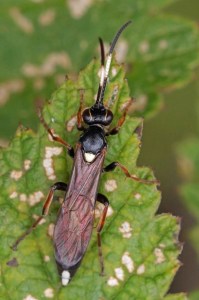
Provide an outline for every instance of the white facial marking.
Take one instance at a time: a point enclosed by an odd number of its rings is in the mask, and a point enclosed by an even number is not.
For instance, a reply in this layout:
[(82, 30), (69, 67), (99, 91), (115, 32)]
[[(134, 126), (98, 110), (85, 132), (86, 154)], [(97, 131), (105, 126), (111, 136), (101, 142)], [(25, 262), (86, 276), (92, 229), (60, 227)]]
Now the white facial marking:
[(165, 257), (162, 251), (163, 250), (159, 248), (155, 248), (154, 251), (154, 253), (156, 257), (156, 264), (159, 264), (165, 261)]
[(131, 231), (132, 233), (132, 227), (131, 229), (130, 223), (126, 222), (125, 222), (119, 227), (119, 231), (123, 234), (121, 235), (125, 238), (130, 238), (132, 234)]
[(96, 155), (92, 154), (94, 153), (85, 152), (84, 155), (86, 161), (90, 163), (91, 162), (95, 159)]
[(128, 271), (131, 273), (134, 271), (134, 263), (132, 259), (129, 254), (129, 252), (125, 252), (122, 257), (122, 264), (124, 264)]
[(109, 286), (114, 287), (112, 286), (117, 286), (119, 284), (117, 279), (111, 276), (108, 280), (107, 282)]
[(120, 266), (119, 268), (115, 268), (115, 274), (118, 279), (122, 281), (124, 280), (124, 272), (122, 268)]
[(137, 274), (140, 275), (144, 273), (145, 271), (145, 265), (143, 264), (141, 265), (137, 268)]
[(52, 288), (47, 288), (44, 292), (45, 297), (48, 298), (53, 298), (54, 296), (54, 292)]
[(105, 182), (105, 188), (107, 192), (111, 192), (117, 189), (117, 184), (116, 180), (112, 179), (108, 180)]
[(65, 270), (62, 272), (62, 285), (66, 286), (69, 282), (70, 278), (70, 274), (69, 271)]

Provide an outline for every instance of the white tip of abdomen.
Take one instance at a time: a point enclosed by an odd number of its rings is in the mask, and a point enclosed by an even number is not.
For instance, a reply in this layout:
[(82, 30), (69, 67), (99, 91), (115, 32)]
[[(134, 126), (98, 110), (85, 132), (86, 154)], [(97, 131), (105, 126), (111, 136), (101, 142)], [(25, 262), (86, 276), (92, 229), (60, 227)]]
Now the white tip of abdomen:
[(62, 285), (64, 286), (68, 285), (70, 279), (70, 275), (69, 271), (65, 270), (62, 272), (61, 278), (62, 280)]

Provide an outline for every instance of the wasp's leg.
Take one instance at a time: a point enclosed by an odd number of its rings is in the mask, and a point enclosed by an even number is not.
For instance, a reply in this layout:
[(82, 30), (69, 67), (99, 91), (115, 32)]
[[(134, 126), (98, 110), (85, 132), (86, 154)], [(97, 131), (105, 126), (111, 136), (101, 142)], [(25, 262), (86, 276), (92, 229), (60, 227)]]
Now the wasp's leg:
[(84, 90), (82, 89), (78, 90), (80, 91), (80, 104), (79, 109), (77, 115), (77, 129), (80, 131), (84, 131), (85, 129), (82, 123), (82, 110), (83, 104), (84, 94)]
[(11, 247), (12, 250), (17, 250), (17, 248), (20, 242), (24, 240), (26, 236), (28, 236), (37, 226), (44, 217), (48, 214), (50, 206), (52, 202), (54, 196), (54, 192), (57, 190), (66, 191), (67, 189), (67, 184), (66, 184), (62, 182), (56, 182), (51, 188), (49, 192), (45, 202), (43, 206), (42, 213), (42, 215), (38, 217), (38, 219), (33, 223), (31, 227), (24, 232), (16, 241)]
[(69, 156), (74, 157), (74, 150), (72, 146), (65, 141), (51, 129), (45, 121), (42, 114), (40, 109), (38, 109), (38, 115), (40, 120), (44, 127), (48, 132), (53, 140), (54, 141), (55, 141), (63, 145), (67, 149)]
[(97, 234), (98, 250), (100, 266), (100, 275), (103, 276), (104, 276), (104, 263), (102, 251), (101, 234), (101, 232), (105, 223), (106, 216), (109, 204), (109, 202), (107, 198), (103, 195), (102, 194), (98, 194), (97, 197), (97, 201), (103, 204), (104, 206), (104, 208), (98, 224), (97, 227)]
[(113, 135), (117, 134), (124, 123), (126, 118), (126, 116), (130, 107), (132, 104), (133, 99), (130, 99), (124, 110), (122, 115), (118, 121), (117, 126), (109, 130), (106, 134), (106, 136)]
[(150, 180), (139, 178), (134, 175), (131, 175), (126, 167), (124, 167), (121, 163), (117, 162), (113, 162), (110, 164), (104, 168), (103, 167), (103, 172), (107, 172), (112, 171), (117, 167), (118, 167), (123, 171), (126, 176), (136, 181), (147, 184), (158, 184), (159, 186), (159, 181), (157, 180)]

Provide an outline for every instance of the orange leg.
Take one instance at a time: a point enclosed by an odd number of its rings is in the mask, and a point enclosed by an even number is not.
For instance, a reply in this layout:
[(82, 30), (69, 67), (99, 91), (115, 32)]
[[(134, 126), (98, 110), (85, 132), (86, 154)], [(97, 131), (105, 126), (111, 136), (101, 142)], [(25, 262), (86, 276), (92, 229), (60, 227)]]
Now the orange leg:
[(51, 188), (42, 209), (42, 215), (38, 217), (38, 219), (33, 223), (31, 227), (24, 232), (16, 241), (11, 247), (12, 250), (16, 251), (19, 244), (22, 241), (37, 227), (42, 219), (47, 215), (48, 215), (50, 206), (53, 200), (55, 190), (59, 190), (66, 191), (67, 189), (67, 184), (66, 184), (62, 182), (56, 182)]
[(127, 177), (128, 177), (136, 181), (147, 184), (158, 184), (159, 186), (159, 181), (157, 180), (148, 180), (142, 179), (130, 174), (127, 168), (122, 165), (121, 163), (117, 162), (113, 162), (107, 166), (103, 169), (103, 172), (107, 172), (112, 171), (117, 167), (121, 167), (120, 168), (124, 173), (126, 176)]
[(130, 99), (124, 110), (124, 111), (121, 117), (118, 121), (117, 126), (109, 130), (106, 134), (106, 136), (113, 135), (117, 134), (124, 123), (126, 118), (126, 116), (130, 107), (132, 104), (133, 99)]
[(106, 216), (109, 204), (109, 202), (107, 198), (103, 195), (102, 194), (98, 194), (97, 197), (97, 201), (103, 204), (104, 206), (104, 208), (101, 217), (97, 226), (97, 235), (98, 251), (100, 266), (100, 275), (103, 276), (104, 276), (104, 261), (102, 251), (101, 234), (101, 232), (105, 223)]
[(38, 115), (40, 120), (44, 127), (48, 132), (53, 140), (60, 143), (61, 144), (65, 147), (67, 148), (68, 152), (68, 154), (72, 157), (74, 157), (74, 150), (72, 146), (65, 141), (58, 135), (53, 132), (53, 129), (50, 128), (45, 121), (42, 114), (40, 108), (38, 111)]
[(83, 89), (80, 89), (80, 104), (79, 109), (77, 115), (77, 129), (81, 131), (85, 130), (84, 129), (84, 126), (82, 124), (82, 109), (83, 105), (84, 93)]

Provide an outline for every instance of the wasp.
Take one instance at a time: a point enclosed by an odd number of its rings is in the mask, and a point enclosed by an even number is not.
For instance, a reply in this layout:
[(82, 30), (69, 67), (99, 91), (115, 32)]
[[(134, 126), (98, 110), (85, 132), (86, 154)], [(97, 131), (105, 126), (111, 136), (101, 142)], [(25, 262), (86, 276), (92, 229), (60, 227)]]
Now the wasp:
[(75, 149), (53, 131), (46, 123), (40, 112), (40, 119), (53, 140), (61, 144), (66, 148), (68, 153), (73, 159), (73, 166), (69, 183), (57, 182), (51, 187), (43, 207), (42, 214), (28, 230), (13, 244), (12, 249), (16, 250), (18, 245), (39, 223), (43, 217), (47, 215), (56, 190), (60, 190), (65, 192), (64, 200), (59, 211), (54, 231), (53, 240), (55, 251), (55, 258), (56, 262), (63, 286), (68, 285), (81, 263), (87, 249), (91, 236), (94, 225), (94, 214), (96, 201), (100, 202), (104, 207), (98, 224), (96, 229), (97, 233), (97, 240), (101, 272), (102, 276), (104, 273), (104, 265), (102, 253), (101, 234), (104, 225), (109, 204), (108, 198), (98, 192), (98, 188), (100, 177), (102, 173), (112, 171), (118, 166), (128, 178), (141, 182), (148, 183), (157, 183), (157, 180), (144, 180), (130, 174), (127, 168), (118, 162), (114, 162), (104, 167), (104, 161), (107, 150), (107, 136), (117, 134), (124, 122), (127, 113), (128, 107), (124, 110), (123, 114), (114, 128), (107, 130), (114, 117), (112, 111), (105, 107), (103, 103), (104, 96), (109, 77), (109, 73), (114, 49), (119, 37), (122, 32), (132, 21), (128, 21), (117, 32), (111, 44), (105, 64), (105, 53), (103, 43), (101, 38), (99, 39), (101, 52), (101, 76), (95, 103), (90, 108), (82, 109), (83, 95), (81, 91), (80, 107), (77, 113), (77, 129), (82, 133), (76, 145)]

